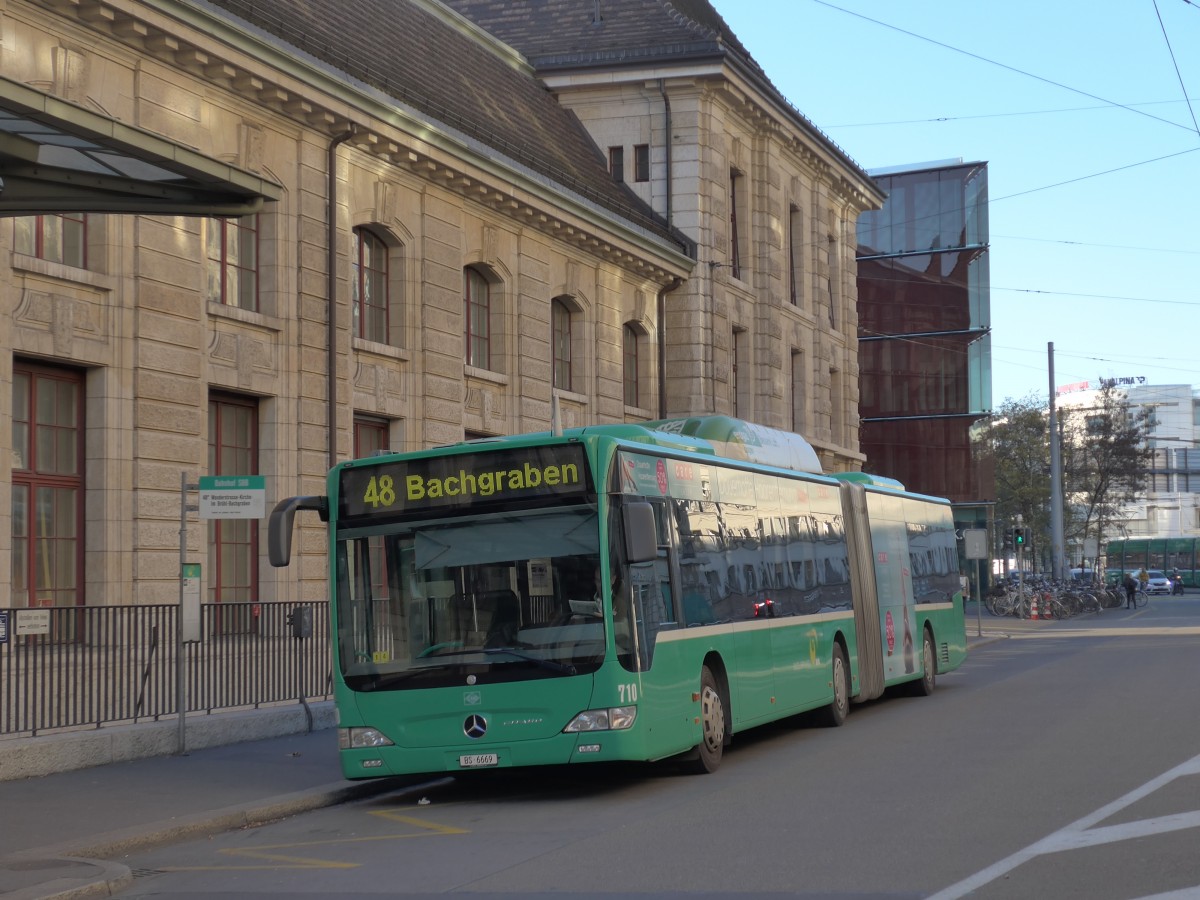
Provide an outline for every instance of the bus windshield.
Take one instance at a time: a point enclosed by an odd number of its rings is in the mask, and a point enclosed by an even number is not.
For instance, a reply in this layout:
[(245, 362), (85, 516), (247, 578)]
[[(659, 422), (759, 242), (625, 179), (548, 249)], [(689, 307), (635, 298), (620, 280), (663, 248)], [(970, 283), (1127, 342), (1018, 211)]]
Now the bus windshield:
[(594, 504), (540, 511), (463, 516), (346, 531), (337, 541), (339, 660), (347, 685), (358, 692), (555, 677), (595, 671), (604, 655), (604, 620), (597, 590), (599, 563), (599, 520)]

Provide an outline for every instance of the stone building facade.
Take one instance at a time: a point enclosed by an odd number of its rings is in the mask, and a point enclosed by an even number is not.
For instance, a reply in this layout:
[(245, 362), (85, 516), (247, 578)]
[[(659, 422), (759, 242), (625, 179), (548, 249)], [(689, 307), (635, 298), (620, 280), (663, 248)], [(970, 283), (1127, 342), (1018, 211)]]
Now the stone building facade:
[[(181, 486), (201, 475), (264, 475), (268, 506), (281, 496), (321, 492), (331, 463), (380, 449), (411, 450), (480, 435), (546, 430), (557, 395), (565, 425), (657, 418), (662, 296), (688, 279), (695, 263), (692, 243), (611, 176), (575, 117), (546, 92), (524, 59), (432, 0), (381, 0), (338, 7), (292, 0), (204, 4), (172, 0), (11, 0), (0, 7), (0, 53), (4, 77), (67, 104), (172, 140), (219, 164), (261, 176), (271, 197), (258, 214), (234, 218), (60, 213), (0, 220), (0, 381), (0, 445), (12, 450), (0, 478), (0, 607), (173, 603), (178, 597)], [(324, 597), (326, 564), (322, 526), (305, 522), (293, 567), (275, 571), (265, 561), (264, 521), (198, 523), (192, 519), (186, 557), (203, 563), (207, 600), (246, 601)]]
[(707, 0), (602, 0), (599, 4), (549, 0), (504, 4), (488, 0), (447, 0), (447, 4), (523, 53), (562, 105), (576, 113), (608, 160), (612, 173), (697, 244), (697, 265), (688, 281), (666, 295), (662, 330), (666, 373), (664, 405), (670, 414), (720, 413), (803, 434), (817, 450), (826, 471), (860, 470), (858, 338), (855, 237), (858, 214), (881, 206), (885, 196), (870, 177), (782, 96)]

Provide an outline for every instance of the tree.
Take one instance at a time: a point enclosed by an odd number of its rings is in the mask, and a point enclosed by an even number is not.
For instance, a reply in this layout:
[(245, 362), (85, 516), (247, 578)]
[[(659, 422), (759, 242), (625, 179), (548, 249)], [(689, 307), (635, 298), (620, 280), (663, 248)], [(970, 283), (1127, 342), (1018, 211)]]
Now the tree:
[(976, 446), (980, 464), (993, 467), (996, 487), (995, 521), (1000, 530), (1010, 526), (1020, 514), (1024, 525), (1032, 529), (1035, 544), (1041, 543), (1038, 537), (1049, 532), (1050, 506), (1049, 448), (1047, 430), (1047, 413), (1045, 408), (1031, 395), (1019, 400), (1007, 399), (995, 414), (991, 424), (984, 429)]
[[(1057, 406), (1062, 455), (1064, 504), (1064, 543), (1082, 544), (1087, 537), (1095, 537), (1100, 549), (1112, 524), (1120, 520), (1121, 507), (1135, 499), (1147, 469), (1150, 452), (1147, 447), (1148, 412), (1131, 408), (1123, 392), (1106, 381), (1103, 387), (1087, 407)], [(1047, 407), (1031, 395), (1019, 400), (1006, 399), (976, 445), (981, 463), (994, 467), (996, 490), (996, 522), (1001, 529), (1015, 523), (1018, 513), (1033, 532), (1035, 554), (1043, 556), (1049, 551), (1051, 479)]]
[(1103, 386), (1089, 407), (1067, 407), (1062, 414), (1062, 453), (1065, 489), (1071, 524), (1066, 536), (1080, 543), (1090, 537), (1095, 537), (1102, 553), (1108, 529), (1119, 520), (1122, 507), (1133, 500), (1141, 487), (1149, 464), (1151, 452), (1147, 442), (1150, 414), (1145, 408), (1132, 409), (1124, 394), (1110, 382), (1102, 380)]

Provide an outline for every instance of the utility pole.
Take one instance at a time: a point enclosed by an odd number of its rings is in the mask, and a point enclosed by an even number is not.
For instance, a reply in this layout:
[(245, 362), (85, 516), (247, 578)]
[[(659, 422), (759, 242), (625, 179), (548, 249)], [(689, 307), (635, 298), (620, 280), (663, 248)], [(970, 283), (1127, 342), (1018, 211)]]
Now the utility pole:
[(1048, 434), (1050, 443), (1051, 489), (1051, 521), (1052, 577), (1058, 582), (1063, 576), (1063, 561), (1064, 539), (1061, 441), (1058, 430), (1056, 410), (1056, 392), (1054, 370), (1054, 343), (1048, 342), (1049, 393), (1049, 409)]

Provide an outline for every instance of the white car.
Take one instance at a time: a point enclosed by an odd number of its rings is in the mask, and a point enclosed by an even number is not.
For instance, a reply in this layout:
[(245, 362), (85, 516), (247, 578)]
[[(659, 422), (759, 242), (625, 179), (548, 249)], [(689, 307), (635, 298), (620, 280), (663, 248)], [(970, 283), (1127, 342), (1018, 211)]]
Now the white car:
[(1171, 595), (1173, 588), (1170, 578), (1164, 572), (1157, 570), (1148, 570), (1149, 578), (1145, 590), (1148, 595)]

